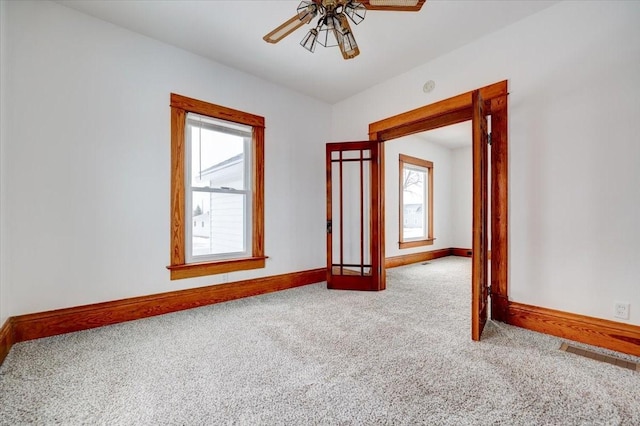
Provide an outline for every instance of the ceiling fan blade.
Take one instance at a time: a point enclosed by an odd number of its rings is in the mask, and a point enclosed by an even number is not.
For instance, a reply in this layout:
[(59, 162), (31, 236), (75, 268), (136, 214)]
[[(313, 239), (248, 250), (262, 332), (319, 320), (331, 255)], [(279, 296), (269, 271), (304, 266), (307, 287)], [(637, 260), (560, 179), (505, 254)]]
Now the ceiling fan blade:
[(264, 40), (269, 43), (276, 43), (278, 42), (305, 24), (309, 23), (313, 17), (311, 14), (305, 16), (301, 21), (299, 15), (296, 15), (273, 30), (263, 37)]
[(392, 11), (406, 11), (410, 12), (415, 11), (419, 11), (422, 7), (426, 0), (357, 0), (361, 3), (369, 10)]

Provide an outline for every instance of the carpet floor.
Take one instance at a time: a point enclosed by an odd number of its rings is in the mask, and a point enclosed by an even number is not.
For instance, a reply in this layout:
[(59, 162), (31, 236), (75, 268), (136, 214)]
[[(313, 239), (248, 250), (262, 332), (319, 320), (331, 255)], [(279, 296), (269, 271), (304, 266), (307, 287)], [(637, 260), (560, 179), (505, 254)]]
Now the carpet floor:
[(561, 339), (489, 321), (480, 343), (470, 341), (470, 259), (451, 257), (388, 270), (388, 290), (379, 293), (328, 291), (324, 283), (106, 327), (16, 344), (0, 368), (0, 425), (43, 424), (93, 424), (116, 425), (302, 424), (555, 425), (640, 425), (640, 373), (560, 351)]

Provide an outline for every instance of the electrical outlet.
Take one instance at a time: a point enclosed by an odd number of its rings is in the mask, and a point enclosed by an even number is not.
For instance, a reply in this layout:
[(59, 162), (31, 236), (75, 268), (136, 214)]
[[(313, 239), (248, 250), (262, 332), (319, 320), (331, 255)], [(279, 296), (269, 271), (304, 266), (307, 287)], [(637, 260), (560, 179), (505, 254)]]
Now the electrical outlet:
[(627, 319), (628, 321), (629, 317), (630, 304), (625, 302), (615, 302), (614, 305), (614, 318)]

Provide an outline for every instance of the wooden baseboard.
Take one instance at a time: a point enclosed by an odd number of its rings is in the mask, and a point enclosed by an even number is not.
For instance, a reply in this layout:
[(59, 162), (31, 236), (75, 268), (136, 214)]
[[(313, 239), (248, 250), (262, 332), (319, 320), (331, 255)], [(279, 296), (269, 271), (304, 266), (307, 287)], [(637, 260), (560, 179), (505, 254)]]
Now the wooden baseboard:
[(451, 251), (450, 247), (445, 249), (434, 250), (417, 253), (410, 254), (391, 257), (385, 259), (385, 268), (391, 268), (430, 260), (448, 256), (451, 255)]
[[(326, 277), (326, 270), (322, 268), (313, 270), (254, 279), (231, 283), (178, 291), (39, 313), (11, 317), (0, 328), (0, 366), (14, 343), (133, 320), (287, 289), (324, 281)], [(640, 326), (631, 325), (508, 301), (508, 315), (507, 320), (509, 324), (544, 333), (633, 355), (640, 356)], [(449, 256), (452, 249), (443, 249), (433, 251), (394, 257), (386, 259), (387, 268)]]
[(208, 305), (292, 288), (326, 280), (326, 268), (318, 269), (210, 286), (158, 294), (38, 313), (17, 316), (10, 318), (13, 343), (99, 327)]
[[(472, 257), (472, 250), (464, 248), (446, 248), (448, 249), (443, 249), (428, 251), (417, 253), (385, 258), (385, 268), (391, 268), (430, 260), (453, 255), (453, 256)], [(488, 251), (488, 259), (491, 259), (491, 251)]]
[(509, 302), (508, 311), (508, 323), (520, 327), (572, 340), (640, 357), (640, 326), (633, 325), (585, 316), (513, 302)]
[[(463, 248), (451, 248), (451, 255), (463, 257), (472, 257), (472, 251), (471, 249)], [(487, 258), (491, 260), (491, 250), (488, 250), (487, 254)]]
[(471, 249), (461, 248), (451, 248), (451, 255), (455, 256), (466, 257), (472, 257), (472, 251)]
[(12, 318), (9, 318), (0, 328), (0, 366), (8, 354), (14, 342), (13, 333)]

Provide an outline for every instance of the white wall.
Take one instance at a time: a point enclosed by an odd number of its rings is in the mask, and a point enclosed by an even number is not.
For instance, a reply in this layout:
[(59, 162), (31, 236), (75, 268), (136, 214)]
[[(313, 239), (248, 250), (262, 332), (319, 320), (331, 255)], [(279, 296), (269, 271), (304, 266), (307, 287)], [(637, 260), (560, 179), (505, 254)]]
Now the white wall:
[[(332, 140), (366, 139), (368, 123), (504, 79), (509, 79), (510, 195), (510, 300), (613, 320), (613, 301), (631, 302), (631, 324), (640, 324), (640, 227), (637, 222), (640, 209), (640, 145), (637, 140), (640, 129), (640, 99), (637, 95), (640, 84), (640, 2), (563, 2), (333, 106)], [(436, 80), (436, 89), (428, 96), (420, 88), (429, 79)]]
[(174, 92), (266, 117), (265, 190), (265, 252), (269, 256), (266, 269), (229, 273), (229, 281), (317, 268), (325, 266), (324, 225), (325, 198), (324, 146), (329, 137), (331, 114), (330, 106), (159, 42), (125, 30), (54, 3), (37, 1), (3, 3), (2, 103), (12, 107), (2, 115), (2, 217), (2, 238), (9, 250), (2, 250), (2, 320), (8, 316), (220, 283), (223, 276), (171, 281), (165, 267), (169, 262), (170, 186), (170, 124), (169, 93)]
[[(614, 300), (631, 302), (631, 323), (640, 325), (640, 252), (637, 213), (640, 209), (640, 145), (636, 142), (640, 129), (640, 98), (636, 95), (640, 81), (640, 2), (563, 2), (340, 103), (332, 108), (326, 105), (185, 52), (48, 2), (2, 2), (0, 181), (2, 188), (0, 200), (0, 323), (12, 315), (218, 283), (221, 276), (170, 282), (164, 266), (169, 262), (169, 91), (266, 116), (267, 127), (266, 170), (266, 251), (270, 258), (267, 269), (230, 274), (229, 281), (324, 266), (324, 167), (323, 160), (325, 140), (366, 140), (368, 123), (503, 79), (510, 79), (510, 299), (520, 302), (610, 319)], [(423, 83), (434, 79), (438, 87), (428, 95), (421, 91)], [(302, 125), (302, 110), (317, 117)]]
[[(393, 140), (385, 144), (385, 227), (386, 231), (385, 256), (390, 257), (425, 251), (451, 247), (451, 201), (452, 189), (451, 150), (417, 136), (413, 135)], [(433, 162), (434, 186), (434, 236), (436, 240), (433, 245), (406, 249), (399, 249), (398, 243), (399, 239), (399, 154), (408, 155)]]
[(452, 247), (470, 249), (472, 246), (472, 205), (473, 187), (472, 160), (472, 147), (464, 147), (451, 150), (452, 162), (452, 196), (451, 200), (452, 234)]
[(3, 253), (5, 253), (5, 231), (6, 227), (4, 222), (5, 190), (4, 168), (5, 158), (4, 152), (5, 138), (5, 117), (7, 110), (5, 102), (4, 92), (6, 85), (7, 66), (6, 53), (7, 25), (6, 8), (7, 4), (4, 0), (0, 0), (0, 328), (3, 325), (8, 317), (8, 305), (7, 294)]

